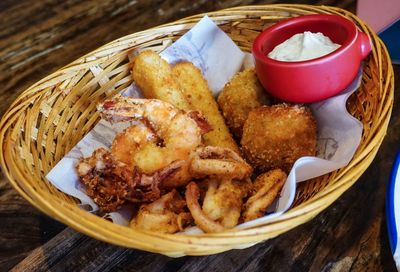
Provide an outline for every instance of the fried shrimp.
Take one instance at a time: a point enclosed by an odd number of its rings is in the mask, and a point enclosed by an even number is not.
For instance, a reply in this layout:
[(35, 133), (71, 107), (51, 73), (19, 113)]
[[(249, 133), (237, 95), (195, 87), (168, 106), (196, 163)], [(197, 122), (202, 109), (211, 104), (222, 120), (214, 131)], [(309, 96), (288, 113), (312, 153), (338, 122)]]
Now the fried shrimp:
[(131, 222), (130, 226), (152, 231), (156, 231), (162, 233), (174, 233), (178, 231), (182, 231), (187, 224), (191, 219), (190, 213), (185, 212), (186, 203), (176, 190), (173, 190), (152, 203), (141, 205), (137, 215)]
[(158, 146), (155, 142), (149, 141), (141, 145), (133, 156), (133, 164), (146, 174), (150, 174), (160, 170), (177, 161), (182, 161), (181, 169), (168, 177), (163, 182), (163, 186), (170, 187), (174, 187), (186, 184), (191, 178), (189, 171), (189, 157), (202, 142), (203, 129), (198, 125), (198, 117), (192, 119), (190, 113), (186, 113), (174, 107), (168, 103), (153, 99), (136, 99), (119, 96), (111, 100), (107, 100), (99, 107), (102, 117), (109, 121), (134, 120), (141, 120), (150, 126), (162, 143)]
[(218, 103), (228, 126), (237, 139), (241, 140), (243, 126), (247, 118), (250, 111), (259, 106), (271, 104), (269, 96), (264, 90), (257, 78), (254, 68), (252, 68), (239, 73), (232, 78), (224, 87), (218, 97)]
[(132, 74), (135, 82), (144, 94), (146, 98), (160, 99), (161, 100), (167, 102), (180, 109), (185, 110), (190, 110), (189, 104), (180, 90), (178, 84), (174, 78), (172, 77), (170, 65), (155, 52), (147, 50), (136, 56), (133, 62)]
[(138, 181), (138, 176), (127, 167), (124, 163), (116, 161), (109, 152), (103, 148), (98, 148), (90, 157), (80, 160), (76, 167), (78, 175), (81, 181), (85, 186), (87, 194), (92, 198), (102, 211), (107, 212), (115, 211), (124, 204), (129, 193), (133, 191)]
[(111, 151), (115, 159), (124, 163), (132, 169), (135, 165), (134, 156), (142, 146), (148, 143), (156, 144), (158, 139), (154, 132), (147, 126), (139, 122), (131, 126), (126, 129), (121, 133), (118, 134), (113, 141)]
[(238, 153), (240, 152), (238, 147), (231, 135), (218, 108), (218, 106), (210, 89), (200, 70), (192, 62), (179, 62), (172, 69), (172, 75), (180, 87), (180, 89), (193, 110), (198, 110), (205, 116), (213, 129), (204, 135), (204, 141), (206, 145), (217, 146), (227, 148), (229, 148)]
[(283, 187), (287, 177), (286, 173), (280, 169), (276, 169), (265, 173), (257, 177), (250, 192), (251, 195), (245, 204), (244, 208), (243, 217), (243, 221), (246, 222), (260, 217), (264, 215), (267, 209), (273, 202), (276, 198)]
[(316, 154), (317, 138), (317, 129), (315, 120), (310, 110), (303, 106), (292, 106), (285, 104), (279, 104), (279, 105), (259, 107), (250, 112), (243, 128), (243, 135), (241, 141), (243, 154), (247, 161), (259, 170), (266, 171), (271, 169), (280, 168), (286, 172), (289, 172), (294, 162), (299, 158), (303, 156), (313, 156)]
[(150, 202), (160, 198), (160, 189), (158, 185), (181, 168), (181, 161), (174, 162), (162, 169), (150, 175), (147, 175), (139, 171), (137, 167), (131, 168), (124, 163), (119, 161), (114, 158), (110, 151), (100, 148), (93, 152), (92, 156), (80, 160), (76, 167), (78, 175), (81, 181), (85, 186), (87, 194), (98, 204), (101, 210), (105, 212), (111, 212), (117, 210), (126, 202)]
[(238, 154), (231, 150), (227, 148), (215, 147), (209, 146), (204, 147), (199, 147), (193, 155), (191, 162), (190, 169), (192, 176), (197, 178), (212, 177), (219, 177), (227, 179), (244, 179), (250, 176), (252, 172), (252, 167), (243, 160)]

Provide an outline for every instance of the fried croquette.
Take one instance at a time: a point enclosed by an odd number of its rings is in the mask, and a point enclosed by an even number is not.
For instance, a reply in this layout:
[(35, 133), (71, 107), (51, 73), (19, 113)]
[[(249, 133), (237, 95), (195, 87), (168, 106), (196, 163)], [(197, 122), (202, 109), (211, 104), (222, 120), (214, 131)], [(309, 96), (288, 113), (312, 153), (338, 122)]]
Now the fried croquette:
[(243, 154), (248, 161), (258, 170), (263, 171), (280, 168), (287, 172), (289, 172), (294, 162), (299, 158), (303, 156), (313, 156), (316, 154), (317, 138), (317, 128), (315, 120), (310, 110), (306, 107), (296, 105), (292, 106), (285, 104), (278, 104), (278, 105), (258, 107), (250, 112), (243, 128), (243, 135), (241, 141)]
[(271, 105), (270, 98), (261, 85), (256, 75), (254, 68), (251, 68), (237, 74), (225, 85), (218, 98), (218, 103), (228, 126), (236, 138), (240, 140), (242, 136), (242, 129), (250, 111), (257, 107), (264, 105)]

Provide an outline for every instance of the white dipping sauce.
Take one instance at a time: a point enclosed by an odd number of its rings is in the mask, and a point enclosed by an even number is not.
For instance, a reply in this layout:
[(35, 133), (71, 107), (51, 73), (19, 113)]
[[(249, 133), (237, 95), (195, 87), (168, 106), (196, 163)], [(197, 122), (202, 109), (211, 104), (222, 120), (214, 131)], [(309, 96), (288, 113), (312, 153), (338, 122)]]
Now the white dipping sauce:
[(340, 45), (332, 42), (329, 37), (325, 36), (321, 32), (314, 33), (307, 31), (306, 32), (293, 35), (293, 36), (282, 43), (276, 46), (268, 55), (270, 58), (281, 61), (293, 62), (294, 61), (301, 61), (308, 60), (320, 57), (328, 54), (340, 47)]

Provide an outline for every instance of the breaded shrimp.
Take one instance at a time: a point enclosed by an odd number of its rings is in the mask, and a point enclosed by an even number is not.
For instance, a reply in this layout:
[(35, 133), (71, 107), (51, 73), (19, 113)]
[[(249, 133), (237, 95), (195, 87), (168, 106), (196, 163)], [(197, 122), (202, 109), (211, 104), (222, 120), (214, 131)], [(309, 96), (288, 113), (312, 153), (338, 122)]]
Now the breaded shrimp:
[(160, 170), (177, 161), (182, 161), (181, 167), (180, 171), (175, 171), (174, 175), (170, 175), (167, 179), (163, 181), (163, 185), (169, 187), (184, 185), (191, 179), (189, 171), (189, 157), (202, 142), (202, 130), (194, 119), (188, 114), (176, 108), (170, 104), (156, 99), (136, 99), (119, 96), (110, 100), (106, 100), (103, 104), (99, 106), (99, 110), (103, 118), (110, 121), (135, 120), (142, 120), (149, 125), (160, 140), (162, 141), (162, 145), (158, 145), (153, 141), (144, 142), (138, 148), (133, 155), (133, 164), (139, 168), (142, 173), (150, 174)]
[(129, 127), (115, 137), (112, 144), (111, 152), (115, 159), (124, 163), (133, 170), (134, 165), (134, 157), (141, 147), (147, 143), (157, 144), (157, 137), (153, 131), (149, 127), (142, 123), (138, 122), (137, 123)]

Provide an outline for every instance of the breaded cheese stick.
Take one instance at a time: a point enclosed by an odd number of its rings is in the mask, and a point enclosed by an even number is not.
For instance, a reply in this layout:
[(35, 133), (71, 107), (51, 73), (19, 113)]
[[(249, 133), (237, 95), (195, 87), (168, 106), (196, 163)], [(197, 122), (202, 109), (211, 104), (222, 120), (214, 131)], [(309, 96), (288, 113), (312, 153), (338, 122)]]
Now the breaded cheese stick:
[(172, 76), (171, 66), (155, 52), (148, 50), (142, 52), (136, 56), (133, 62), (133, 78), (135, 82), (141, 90), (146, 98), (150, 98), (159, 99), (165, 102), (167, 102), (183, 110), (190, 110), (189, 104), (186, 100), (185, 97), (179, 89), (179, 85)]
[(219, 111), (218, 106), (206, 81), (203, 77), (200, 70), (196, 66), (189, 62), (181, 62), (172, 67), (172, 74), (176, 81), (180, 85), (180, 89), (189, 103), (192, 110), (200, 111), (207, 119), (213, 130), (205, 134), (204, 137), (205, 143), (208, 145), (223, 147), (228, 148), (240, 154), (239, 148), (233, 139), (225, 123), (224, 119)]

